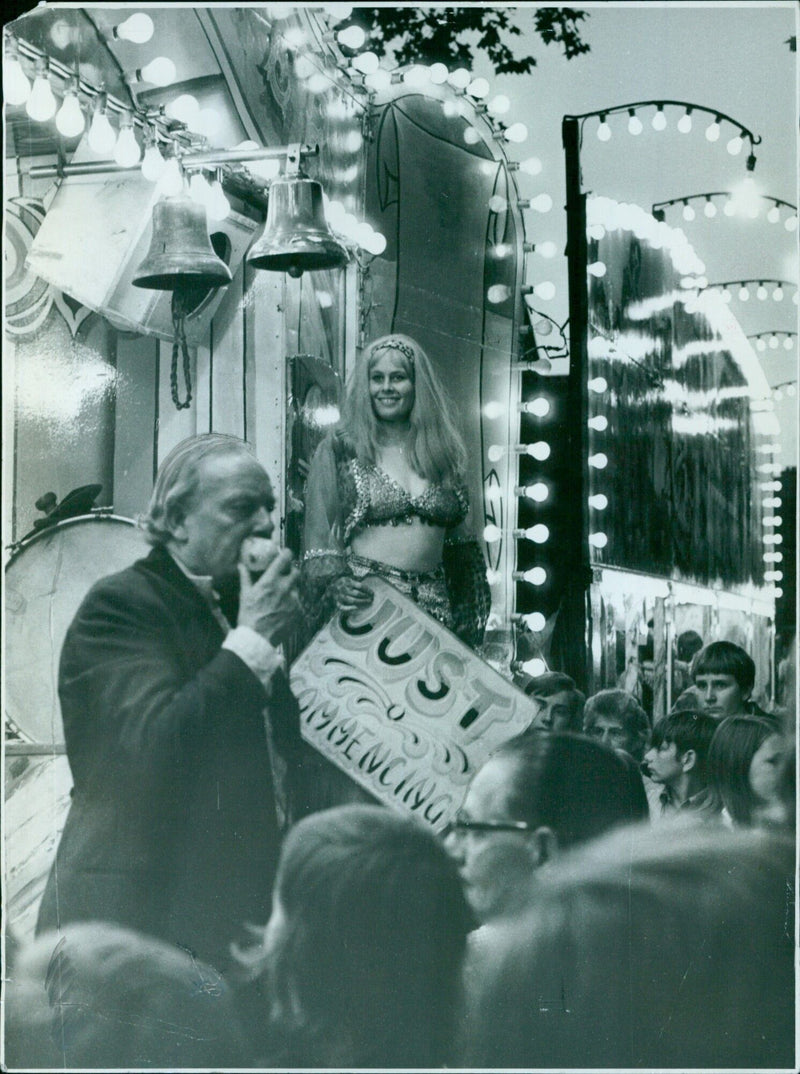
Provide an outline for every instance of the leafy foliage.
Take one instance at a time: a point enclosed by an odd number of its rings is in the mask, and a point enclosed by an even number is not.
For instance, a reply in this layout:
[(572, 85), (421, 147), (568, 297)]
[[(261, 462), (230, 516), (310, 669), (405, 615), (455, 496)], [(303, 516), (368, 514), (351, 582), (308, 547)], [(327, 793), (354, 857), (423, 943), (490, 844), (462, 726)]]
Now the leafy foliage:
[(545, 44), (561, 44), (566, 59), (570, 59), (589, 51), (590, 46), (581, 39), (580, 23), (588, 17), (586, 13), (572, 8), (502, 9), (475, 5), (453, 8), (430, 9), (385, 7), (375, 8), (357, 8), (347, 23), (360, 25), (368, 34), (368, 47), (380, 53), (390, 51), (399, 65), (442, 62), (451, 68), (458, 66), (472, 68), (475, 51), (484, 51), (497, 73), (527, 73), (538, 63), (533, 55), (515, 55), (510, 38), (522, 36), (520, 22), (527, 17), (532, 17), (534, 30)]

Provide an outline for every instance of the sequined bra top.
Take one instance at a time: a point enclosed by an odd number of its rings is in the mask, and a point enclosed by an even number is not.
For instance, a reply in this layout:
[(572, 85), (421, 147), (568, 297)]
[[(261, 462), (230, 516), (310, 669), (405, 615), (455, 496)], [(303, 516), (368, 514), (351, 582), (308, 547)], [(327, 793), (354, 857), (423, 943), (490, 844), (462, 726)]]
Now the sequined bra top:
[(355, 493), (354, 501), (346, 515), (344, 529), (344, 540), (346, 544), (354, 532), (372, 525), (392, 525), (409, 524), (416, 518), (427, 524), (444, 528), (454, 527), (464, 520), (468, 511), (468, 494), (464, 485), (450, 486), (431, 484), (419, 496), (411, 496), (409, 492), (380, 468), (351, 458), (347, 464), (348, 477), (352, 480)]

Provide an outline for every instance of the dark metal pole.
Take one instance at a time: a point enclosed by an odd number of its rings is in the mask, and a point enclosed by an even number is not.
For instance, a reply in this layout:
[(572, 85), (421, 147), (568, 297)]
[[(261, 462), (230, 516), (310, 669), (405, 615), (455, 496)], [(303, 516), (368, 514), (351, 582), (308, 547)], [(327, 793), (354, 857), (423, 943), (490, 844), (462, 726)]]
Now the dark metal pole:
[(570, 667), (565, 668), (583, 691), (591, 692), (593, 685), (590, 642), (592, 626), (590, 602), (587, 597), (592, 578), (588, 539), (588, 366), (587, 336), (588, 322), (586, 209), (586, 198), (582, 191), (580, 164), (580, 127), (578, 117), (565, 116), (562, 122), (562, 138), (565, 154), (568, 279), (569, 293), (570, 361), (567, 391), (567, 404), (570, 415), (569, 454), (572, 463), (570, 486), (567, 490), (565, 509), (569, 547), (565, 597), (566, 627), (565, 638)]

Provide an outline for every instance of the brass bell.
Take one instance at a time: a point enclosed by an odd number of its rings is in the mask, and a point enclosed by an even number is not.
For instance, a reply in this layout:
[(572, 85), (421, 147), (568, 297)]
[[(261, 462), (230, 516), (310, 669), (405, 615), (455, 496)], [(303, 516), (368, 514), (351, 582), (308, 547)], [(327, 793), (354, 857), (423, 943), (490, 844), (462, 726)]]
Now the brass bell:
[(297, 279), (303, 272), (342, 266), (349, 260), (346, 248), (333, 237), (325, 218), (321, 185), (318, 181), (303, 177), (287, 177), (273, 181), (270, 187), (267, 219), (263, 233), (247, 253), (247, 261), (256, 268), (287, 272)]
[(149, 252), (136, 271), (132, 283), (137, 287), (161, 290), (173, 290), (188, 285), (197, 285), (206, 288), (214, 288), (228, 284), (232, 279), (230, 268), (216, 255), (209, 238), (205, 208), (186, 195), (180, 195), (159, 200), (153, 208), (153, 232)]

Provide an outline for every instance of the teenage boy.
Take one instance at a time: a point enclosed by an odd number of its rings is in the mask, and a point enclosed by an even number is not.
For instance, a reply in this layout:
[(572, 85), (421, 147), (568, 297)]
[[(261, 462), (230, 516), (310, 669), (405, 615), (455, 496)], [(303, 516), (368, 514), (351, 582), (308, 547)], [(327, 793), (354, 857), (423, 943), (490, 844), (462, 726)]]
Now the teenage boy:
[(750, 699), (755, 682), (755, 664), (746, 651), (734, 643), (722, 640), (710, 643), (695, 657), (692, 668), (693, 681), (701, 696), (702, 710), (718, 721), (733, 715), (765, 715), (758, 705)]
[(711, 741), (719, 722), (711, 716), (699, 711), (679, 711), (668, 714), (657, 721), (652, 731), (651, 744), (644, 757), (643, 767), (652, 782), (662, 787), (657, 801), (651, 801), (651, 820), (656, 821), (672, 816), (690, 814), (698, 819), (709, 820), (718, 815), (719, 809), (707, 786), (706, 762)]

